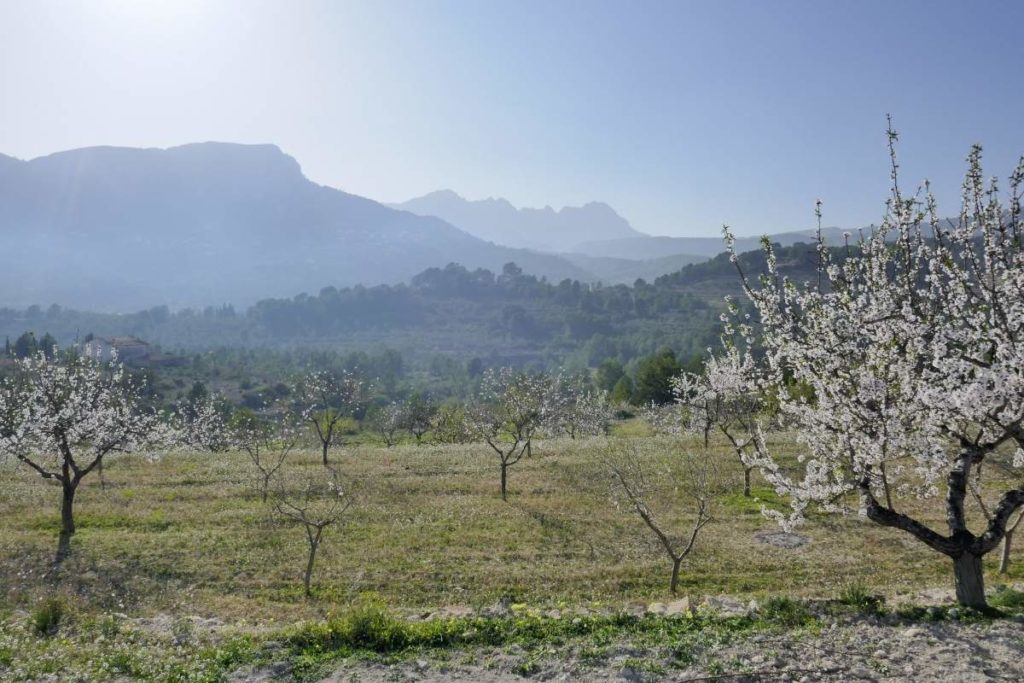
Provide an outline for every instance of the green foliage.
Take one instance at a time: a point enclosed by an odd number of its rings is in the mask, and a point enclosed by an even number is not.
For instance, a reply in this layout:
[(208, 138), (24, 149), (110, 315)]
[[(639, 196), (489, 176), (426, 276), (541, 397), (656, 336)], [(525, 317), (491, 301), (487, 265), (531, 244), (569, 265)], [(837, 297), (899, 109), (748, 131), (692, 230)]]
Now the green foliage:
[(58, 597), (52, 597), (47, 599), (31, 613), (31, 623), (34, 630), (37, 634), (45, 636), (53, 636), (58, 630), (65, 613), (65, 606), (63, 600)]
[(29, 330), (20, 335), (16, 340), (13, 346), (13, 355), (18, 358), (24, 358), (37, 354), (39, 349), (39, 346), (34, 333)]
[(885, 603), (884, 597), (872, 594), (864, 583), (859, 581), (855, 581), (846, 585), (842, 590), (839, 597), (838, 602), (859, 612), (867, 614), (877, 614), (881, 612)]
[(624, 375), (618, 379), (611, 392), (610, 398), (613, 403), (628, 403), (632, 398), (634, 386), (632, 381), (628, 376)]
[(619, 381), (624, 377), (625, 373), (623, 365), (616, 359), (610, 358), (602, 362), (596, 371), (595, 383), (599, 389), (611, 392), (615, 389)]
[(993, 607), (1015, 612), (1024, 612), (1024, 591), (1005, 586), (999, 586), (991, 596), (988, 603)]
[(817, 622), (803, 603), (782, 597), (767, 602), (761, 617), (720, 617), (712, 615), (684, 617), (636, 616), (624, 613), (581, 616), (570, 619), (552, 618), (529, 612), (508, 617), (463, 617), (411, 622), (395, 618), (377, 601), (360, 603), (345, 615), (324, 622), (308, 624), (295, 628), (286, 635), (285, 642), (298, 658), (309, 661), (329, 659), (330, 654), (345, 656), (360, 651), (387, 654), (411, 650), (474, 646), (497, 647), (514, 645), (530, 648), (545, 644), (563, 644), (572, 638), (604, 646), (617, 638), (628, 637), (637, 642), (677, 647), (681, 643), (692, 643), (696, 638), (724, 642), (730, 635), (753, 631), (814, 626)]
[[(554, 284), (526, 274), (494, 273), (451, 265), (422, 272), (408, 285), (322, 289), (318, 295), (262, 300), (240, 315), (230, 308), (169, 312), (165, 306), (122, 316), (60, 309), (44, 320), (56, 339), (68, 343), (78, 338), (78, 330), (90, 330), (104, 337), (131, 334), (164, 348), (191, 352), (234, 347), (277, 348), (290, 357), (308, 356), (316, 369), (330, 369), (313, 358), (324, 348), (349, 351), (387, 346), (390, 350), (376, 354), (376, 368), (360, 362), (359, 368), (395, 400), (403, 378), (410, 370), (431, 371), (436, 349), (444, 349), (458, 360), (460, 381), (477, 378), (486, 367), (504, 364), (544, 367), (594, 367), (609, 357), (623, 363), (668, 345), (688, 357), (717, 340), (722, 291), (710, 296), (681, 290), (676, 284), (605, 287), (567, 280)], [(40, 322), (27, 311), (0, 309), (0, 333), (14, 336)], [(455, 393), (427, 386), (431, 395), (444, 400)], [(443, 381), (456, 373), (444, 372)]]
[(809, 625), (815, 622), (815, 618), (804, 602), (787, 597), (774, 596), (767, 599), (760, 607), (759, 612), (762, 618), (769, 622), (790, 628)]
[(671, 379), (679, 375), (682, 369), (673, 350), (665, 347), (652, 356), (644, 358), (638, 363), (632, 398), (632, 402), (636, 405), (645, 405), (653, 403), (661, 405), (671, 402), (674, 398), (671, 383)]

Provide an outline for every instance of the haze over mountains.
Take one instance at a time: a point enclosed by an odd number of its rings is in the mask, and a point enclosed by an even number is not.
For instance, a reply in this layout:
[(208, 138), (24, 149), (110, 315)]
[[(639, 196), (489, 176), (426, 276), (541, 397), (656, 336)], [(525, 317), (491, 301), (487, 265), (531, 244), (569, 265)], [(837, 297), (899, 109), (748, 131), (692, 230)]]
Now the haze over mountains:
[(471, 234), (494, 243), (551, 252), (578, 252), (577, 244), (598, 240), (644, 237), (611, 207), (601, 202), (591, 202), (579, 207), (566, 206), (556, 211), (550, 205), (542, 209), (517, 208), (504, 198), (491, 198), (473, 201), (465, 199), (451, 190), (441, 190), (391, 206), (414, 213), (439, 217)]
[(304, 177), (298, 163), (274, 146), (203, 143), (164, 149), (95, 147), (63, 152), (25, 162), (0, 155), (0, 234), (5, 248), (0, 253), (0, 285), (4, 305), (59, 304), (105, 310), (127, 310), (159, 304), (175, 306), (227, 302), (244, 305), (265, 297), (317, 291), (323, 287), (401, 282), (429, 267), (455, 262), (498, 271), (511, 260), (530, 272), (556, 280), (564, 278), (590, 279), (591, 275), (561, 257), (497, 246), (473, 237), (441, 220), (392, 209), (371, 200), (315, 184)]
[[(674, 237), (649, 235), (636, 229), (610, 206), (601, 202), (590, 202), (580, 207), (565, 206), (557, 211), (548, 206), (541, 209), (516, 207), (503, 197), (469, 201), (452, 190), (441, 190), (391, 206), (425, 216), (438, 217), (473, 235), (502, 245), (560, 253), (578, 265), (606, 276), (607, 281), (632, 282), (615, 276), (615, 271), (664, 274), (686, 265), (713, 257), (723, 251), (722, 237)], [(803, 230), (772, 235), (772, 240), (786, 246), (813, 238), (814, 230)], [(737, 238), (737, 250), (746, 252), (760, 247), (760, 237)], [(841, 231), (829, 227), (826, 238), (841, 240)]]
[[(576, 208), (517, 209), (503, 199), (468, 202), (452, 192), (434, 193), (394, 208), (309, 181), (296, 161), (273, 145), (247, 145), (209, 142), (164, 149), (97, 147), (66, 151), (27, 161), (0, 155), (0, 306), (59, 305), (105, 311), (126, 311), (164, 304), (174, 307), (230, 303), (243, 306), (264, 298), (317, 292), (324, 287), (400, 283), (428, 268), (453, 263), (500, 272), (505, 263), (516, 262), (524, 271), (556, 282), (566, 278), (610, 284), (652, 278), (721, 252), (721, 239), (652, 237), (639, 232), (609, 206), (595, 202)], [(806, 234), (794, 233), (786, 243), (807, 239)], [(756, 248), (752, 238), (739, 246)]]

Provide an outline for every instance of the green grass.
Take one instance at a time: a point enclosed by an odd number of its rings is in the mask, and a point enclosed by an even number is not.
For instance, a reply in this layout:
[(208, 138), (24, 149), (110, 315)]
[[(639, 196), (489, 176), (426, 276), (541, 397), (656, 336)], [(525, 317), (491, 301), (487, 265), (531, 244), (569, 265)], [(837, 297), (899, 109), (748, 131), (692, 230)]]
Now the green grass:
[[(99, 621), (77, 612), (62, 626), (58, 637), (43, 637), (16, 620), (0, 621), (0, 666), (10, 667), (5, 680), (28, 680), (48, 674), (62, 679), (95, 680), (122, 677), (143, 680), (174, 681), (218, 681), (242, 667), (284, 663), (290, 676), (298, 680), (320, 680), (340, 658), (391, 661), (427, 656), (433, 661), (476, 661), (475, 652), (520, 652), (521, 657), (511, 670), (524, 676), (535, 672), (542, 659), (570, 650), (581, 653), (581, 660), (597, 666), (607, 662), (611, 643), (645, 655), (623, 664), (642, 671), (665, 674), (664, 661), (683, 668), (704, 652), (755, 633), (779, 633), (797, 628), (814, 629), (816, 622), (802, 616), (798, 623), (776, 611), (751, 616), (723, 618), (700, 614), (688, 617), (639, 616), (617, 613), (560, 618), (525, 613), (508, 617), (462, 617), (413, 622), (395, 616), (375, 600), (363, 601), (342, 614), (314, 622), (263, 630), (258, 634), (229, 634), (215, 642), (198, 641), (184, 648), (172, 636), (122, 624), (111, 630), (108, 617)], [(784, 611), (800, 609), (789, 605)]]
[[(493, 455), (481, 445), (356, 447), (334, 451), (332, 458), (358, 499), (345, 523), (327, 530), (314, 573), (314, 601), (304, 601), (300, 587), (306, 543), (300, 528), (277, 521), (246, 485), (247, 463), (243, 454), (170, 454), (153, 461), (135, 456), (108, 462), (105, 491), (94, 476), (81, 485), (76, 511), (79, 530), (59, 584), (82, 603), (132, 613), (213, 614), (225, 619), (295, 620), (320, 616), (326, 610), (346, 608), (362, 593), (376, 591), (389, 606), (414, 612), (451, 605), (488, 606), (505, 597), (537, 606), (666, 601), (669, 564), (638, 517), (609, 504), (608, 481), (597, 459), (600, 440), (539, 441), (533, 455), (511, 468), (509, 503), (498, 497), (498, 470)], [(883, 529), (857, 516), (814, 516), (800, 530), (811, 542), (791, 551), (757, 541), (755, 533), (778, 528), (759, 514), (763, 505), (784, 509), (784, 504), (757, 476), (752, 498), (741, 496), (742, 469), (723, 444), (714, 445), (727, 487), (714, 506), (714, 519), (683, 566), (680, 592), (691, 595), (837, 597), (836, 577), (862, 584), (872, 595), (890, 595), (924, 586), (947, 586), (951, 580), (949, 562), (899, 531)], [(0, 608), (29, 608), (50, 593), (45, 580), (56, 545), (58, 491), (24, 468), (0, 467)], [(659, 438), (633, 437), (657, 463), (669, 468), (680, 449), (701, 447)], [(671, 491), (653, 503), (668, 526), (685, 531), (685, 520)], [(313, 449), (297, 454), (291, 466), (316, 471), (319, 457)], [(932, 505), (922, 517), (941, 526), (941, 507)], [(1013, 563), (1009, 581), (1022, 576), (1019, 563)], [(910, 499), (906, 509), (914, 514), (922, 503)]]
[[(283, 638), (296, 670), (315, 672), (323, 662), (350, 652), (389, 656), (426, 649), (577, 643), (583, 658), (600, 658), (616, 638), (668, 646), (666, 657), (684, 666), (705, 643), (755, 628), (813, 628), (803, 598), (831, 599), (849, 612), (880, 613), (896, 594), (951, 585), (951, 563), (900, 532), (879, 527), (858, 516), (811, 515), (800, 531), (811, 542), (790, 551), (762, 543), (754, 535), (778, 528), (759, 514), (763, 505), (783, 509), (785, 504), (755, 475), (753, 497), (742, 497), (742, 469), (725, 443), (712, 444), (726, 486), (713, 505), (714, 518), (683, 565), (679, 592), (697, 602), (705, 595), (730, 595), (762, 602), (758, 618), (724, 625), (718, 621), (621, 617), (627, 605), (676, 599), (668, 590), (669, 563), (639, 518), (610, 504), (607, 477), (599, 461), (604, 439), (538, 441), (533, 455), (511, 468), (509, 503), (500, 501), (496, 460), (484, 445), (349, 447), (335, 451), (331, 457), (358, 501), (345, 522), (327, 530), (315, 568), (313, 599), (304, 599), (301, 579), (307, 545), (301, 528), (279, 522), (246, 484), (247, 460), (242, 454), (168, 454), (155, 460), (125, 456), (106, 463), (106, 489), (90, 476), (79, 491), (72, 555), (57, 574), (50, 567), (57, 540), (59, 490), (22, 467), (0, 465), (0, 667), (24, 666), (37, 677), (63, 665), (156, 680), (214, 680), (227, 667), (260, 660), (260, 638)], [(700, 449), (702, 444), (641, 435), (639, 425), (627, 423), (620, 427), (660, 472), (671, 467), (682, 449)], [(447, 607), (483, 608), (501, 601), (518, 606), (512, 619), (447, 618), (411, 622), (408, 618)], [(676, 494), (669, 488), (652, 502), (660, 519), (676, 531), (688, 528)], [(191, 633), (183, 616), (217, 617), (231, 628), (213, 639)], [(942, 506), (910, 499), (900, 508), (941, 529)], [(135, 626), (135, 619), (168, 614), (175, 627), (159, 637)], [(994, 593), (992, 603), (1001, 609), (1024, 610), (1022, 594), (1008, 590)], [(297, 454), (288, 467), (319, 472), (319, 453), (312, 449)], [(903, 619), (940, 619), (947, 613), (901, 607)], [(580, 613), (579, 621), (543, 617), (550, 609)], [(1024, 578), (1020, 561), (1013, 562), (1007, 583)], [(525, 671), (536, 664), (530, 653), (521, 660)], [(773, 447), (792, 453), (783, 436)], [(985, 561), (995, 580), (995, 554)], [(367, 607), (366, 593), (376, 594), (378, 603)], [(177, 654), (174, 637), (189, 643)], [(48, 599), (62, 608), (48, 613)]]

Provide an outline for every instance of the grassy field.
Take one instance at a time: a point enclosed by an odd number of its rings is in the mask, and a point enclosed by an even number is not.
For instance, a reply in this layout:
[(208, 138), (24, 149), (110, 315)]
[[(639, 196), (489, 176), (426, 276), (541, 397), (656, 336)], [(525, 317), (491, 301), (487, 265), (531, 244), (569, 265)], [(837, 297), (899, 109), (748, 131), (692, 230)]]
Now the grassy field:
[[(158, 458), (124, 457), (108, 462), (105, 488), (95, 475), (84, 483), (77, 502), (78, 532), (60, 578), (47, 577), (58, 531), (57, 490), (21, 467), (0, 469), (0, 599), (5, 609), (28, 608), (58, 590), (90, 608), (142, 615), (160, 613), (214, 616), (222, 619), (288, 622), (325, 615), (370, 592), (398, 610), (427, 611), (449, 606), (483, 607), (502, 599), (542, 607), (601, 604), (611, 606), (668, 599), (669, 562), (637, 516), (613, 507), (599, 457), (606, 439), (543, 441), (511, 471), (509, 503), (499, 499), (497, 462), (484, 445), (401, 446), (390, 449), (362, 446), (335, 451), (333, 460), (355, 492), (358, 501), (343, 524), (327, 530), (314, 575), (314, 600), (305, 600), (300, 589), (306, 542), (301, 528), (276, 520), (248, 485), (248, 462), (243, 454), (168, 454)], [(773, 493), (755, 481), (755, 500), (740, 495), (740, 468), (721, 444), (713, 449), (729, 488), (715, 501), (714, 518), (683, 568), (681, 592), (696, 598), (705, 595), (828, 597), (855, 583), (887, 595), (929, 586), (945, 587), (952, 581), (949, 563), (905, 534), (880, 528), (856, 515), (814, 517), (799, 531), (811, 539), (803, 548), (783, 549), (760, 542), (754, 534), (777, 529), (759, 513), (762, 502), (778, 505)], [(678, 450), (698, 445), (642, 436), (628, 437), (667, 468)], [(297, 453), (290, 468), (320, 468), (315, 451)], [(656, 507), (671, 521), (675, 505), (670, 492)], [(930, 519), (938, 526), (942, 509), (932, 502)], [(1015, 565), (1008, 580), (1020, 578), (1023, 568)], [(993, 583), (996, 553), (987, 561)]]
[[(302, 528), (277, 520), (252, 487), (246, 455), (169, 453), (156, 458), (122, 456), (107, 463), (104, 485), (93, 475), (79, 491), (73, 553), (58, 572), (51, 570), (58, 529), (58, 490), (19, 466), (0, 466), (0, 679), (223, 681), (240, 668), (285, 665), (280, 677), (308, 681), (330, 673), (340, 658), (428, 657), (438, 667), (454, 656), (476, 663), (494, 656), (514, 675), (529, 675), (545, 660), (559, 662), (570, 647), (576, 667), (605, 666), (616, 651), (645, 653), (635, 666), (684, 668), (699, 660), (706, 671), (734, 671), (738, 665), (716, 662), (713, 654), (720, 644), (762, 632), (797, 638), (818, 632), (822, 622), (795, 598), (822, 598), (873, 610), (872, 592), (889, 595), (951, 585), (950, 563), (899, 532), (883, 529), (857, 516), (813, 516), (800, 531), (810, 542), (792, 550), (761, 543), (756, 533), (779, 530), (760, 514), (762, 504), (783, 506), (758, 479), (752, 500), (741, 494), (741, 468), (723, 443), (711, 448), (724, 488), (715, 500), (714, 517), (684, 565), (680, 591), (697, 604), (702, 596), (725, 594), (762, 604), (755, 616), (724, 619), (696, 614), (686, 619), (635, 615), (636, 606), (674, 598), (667, 590), (670, 564), (637, 515), (614, 507), (602, 456), (625, 447), (637, 447), (660, 478), (667, 478), (681, 451), (703, 445), (649, 436), (634, 422), (612, 439), (544, 440), (511, 471), (509, 503), (499, 498), (497, 461), (485, 445), (391, 447), (362, 444), (334, 451), (333, 459), (358, 501), (342, 525), (328, 530), (318, 558), (312, 600), (304, 598), (301, 581), (306, 549)], [(688, 528), (675, 491), (669, 485), (652, 502), (661, 519), (682, 534)], [(299, 451), (287, 466), (295, 471), (319, 472), (319, 452)], [(1019, 580), (1024, 571), (1015, 564), (1007, 578), (995, 576), (996, 554), (987, 559), (990, 587)], [(513, 618), (486, 618), (479, 610), (501, 601), (513, 607)], [(912, 510), (939, 526), (941, 505)], [(937, 618), (919, 608), (901, 608), (908, 618)], [(1012, 591), (999, 594), (1020, 609), (1024, 595)], [(784, 437), (777, 437), (776, 449), (793, 449)]]

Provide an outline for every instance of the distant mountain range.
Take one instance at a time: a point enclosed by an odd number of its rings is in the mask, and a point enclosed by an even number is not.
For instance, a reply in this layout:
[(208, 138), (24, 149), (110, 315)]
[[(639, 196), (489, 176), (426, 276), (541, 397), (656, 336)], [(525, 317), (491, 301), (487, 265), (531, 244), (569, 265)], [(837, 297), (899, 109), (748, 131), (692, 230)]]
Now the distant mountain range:
[[(321, 288), (404, 282), (423, 270), (452, 263), (499, 272), (506, 263), (516, 262), (525, 272), (557, 282), (565, 279), (612, 284), (649, 280), (722, 252), (721, 239), (652, 237), (637, 231), (608, 205), (595, 202), (581, 207), (518, 209), (503, 199), (470, 202), (447, 190), (403, 203), (396, 208), (309, 181), (296, 161), (273, 145), (246, 145), (209, 142), (164, 149), (97, 147), (61, 152), (28, 161), (0, 156), (0, 306), (59, 305), (99, 311), (126, 311), (166, 304), (173, 308), (228, 303), (242, 306), (290, 292), (317, 293)], [(809, 239), (806, 232), (772, 237), (786, 244)], [(757, 240), (740, 240), (741, 249), (757, 248)]]
[[(420, 215), (440, 218), (468, 233), (497, 244), (564, 254), (573, 262), (610, 282), (627, 282), (624, 272), (647, 278), (676, 270), (684, 265), (708, 259), (724, 250), (722, 237), (678, 237), (654, 236), (638, 231), (611, 207), (601, 202), (591, 202), (580, 207), (564, 207), (556, 211), (549, 206), (542, 209), (517, 208), (504, 198), (468, 200), (451, 190), (441, 190), (391, 206)], [(814, 238), (814, 231), (806, 230), (771, 235), (772, 241), (787, 246)], [(760, 248), (760, 237), (737, 238), (737, 251), (749, 251)], [(829, 227), (825, 238), (841, 240), (841, 231)]]
[(441, 190), (392, 206), (421, 215), (438, 217), (475, 236), (498, 244), (550, 252), (574, 252), (579, 243), (600, 240), (642, 238), (643, 234), (633, 229), (629, 222), (608, 205), (600, 202), (591, 202), (579, 207), (564, 207), (556, 211), (549, 206), (542, 209), (528, 208), (517, 208), (501, 197), (474, 201), (465, 199), (451, 190)]
[(26, 162), (0, 155), (0, 305), (17, 306), (54, 303), (98, 310), (128, 310), (160, 304), (176, 306), (229, 302), (242, 305), (287, 292), (316, 292), (324, 287), (401, 282), (428, 267), (454, 262), (499, 271), (506, 262), (515, 262), (528, 272), (551, 279), (591, 279), (595, 276), (559, 256), (497, 246), (470, 235), (437, 218), (419, 216), (308, 181), (296, 161), (273, 146), (205, 143), (162, 149), (98, 147), (66, 151)]

